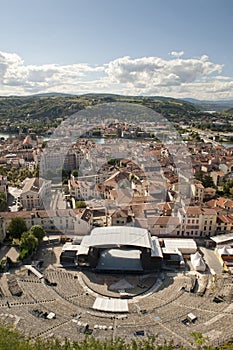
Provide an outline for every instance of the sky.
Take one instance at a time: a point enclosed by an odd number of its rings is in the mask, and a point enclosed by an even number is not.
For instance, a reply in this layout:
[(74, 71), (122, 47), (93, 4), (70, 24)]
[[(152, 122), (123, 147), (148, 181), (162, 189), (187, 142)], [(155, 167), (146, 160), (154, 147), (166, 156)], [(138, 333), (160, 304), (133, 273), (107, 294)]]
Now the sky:
[(168, 96), (179, 98), (195, 98), (203, 100), (233, 99), (233, 23), (232, 19), (233, 7), (233, 0), (56, 0), (0, 0), (0, 95), (27, 95), (39, 93), (56, 92), (77, 94), (94, 93), (113, 93), (129, 95)]

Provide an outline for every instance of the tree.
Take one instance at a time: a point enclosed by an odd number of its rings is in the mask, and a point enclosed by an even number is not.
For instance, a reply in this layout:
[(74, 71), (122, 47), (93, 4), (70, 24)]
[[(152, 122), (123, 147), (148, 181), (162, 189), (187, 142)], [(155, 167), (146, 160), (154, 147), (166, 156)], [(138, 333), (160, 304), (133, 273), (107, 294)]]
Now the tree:
[(202, 184), (205, 188), (210, 187), (214, 188), (216, 187), (213, 181), (213, 178), (209, 175), (204, 174), (204, 172), (202, 171), (197, 171), (195, 175), (195, 178), (200, 181), (202, 182)]
[(21, 251), (22, 250), (26, 250), (29, 254), (33, 252), (33, 250), (37, 247), (38, 243), (38, 239), (29, 231), (28, 232), (24, 232), (21, 237), (20, 244)]
[(6, 200), (6, 194), (2, 191), (0, 191), (0, 211), (4, 211), (6, 208), (7, 201)]
[(8, 227), (9, 237), (19, 239), (21, 238), (22, 233), (27, 231), (27, 227), (24, 219), (19, 217), (16, 217), (11, 220), (9, 225)]
[(65, 178), (62, 182), (62, 184), (63, 186), (68, 185), (68, 178)]
[(72, 174), (74, 177), (78, 177), (79, 171), (78, 173), (78, 169), (74, 169), (72, 172)]
[(76, 201), (75, 206), (77, 208), (86, 208), (86, 203), (83, 201)]
[(201, 171), (197, 171), (195, 174), (195, 178), (200, 181), (202, 182), (204, 175), (203, 171), (199, 170)]
[(43, 238), (46, 234), (45, 230), (41, 227), (43, 226), (38, 225), (34, 225), (34, 227), (33, 225), (29, 231), (30, 235), (31, 234), (38, 239), (38, 243), (40, 243), (43, 239)]
[(205, 175), (202, 181), (202, 183), (205, 188), (210, 187), (215, 188), (215, 183), (214, 185), (213, 178), (209, 175)]
[(233, 193), (232, 194), (233, 190), (233, 180), (229, 180), (223, 184), (223, 195), (228, 196), (232, 195)]

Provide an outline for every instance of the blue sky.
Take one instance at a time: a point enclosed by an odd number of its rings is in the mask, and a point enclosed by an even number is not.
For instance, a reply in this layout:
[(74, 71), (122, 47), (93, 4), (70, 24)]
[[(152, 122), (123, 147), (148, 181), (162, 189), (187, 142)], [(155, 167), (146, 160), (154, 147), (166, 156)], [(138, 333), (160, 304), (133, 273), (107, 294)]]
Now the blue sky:
[(15, 94), (25, 94), (54, 91), (75, 93), (98, 92), (112, 92), (129, 94), (160, 95), (179, 97), (193, 97), (205, 99), (233, 98), (233, 47), (232, 43), (233, 25), (232, 17), (233, 7), (233, 0), (121, 0), (39, 0), (0, 0), (1, 15), (0, 26), (0, 94), (4, 95)]

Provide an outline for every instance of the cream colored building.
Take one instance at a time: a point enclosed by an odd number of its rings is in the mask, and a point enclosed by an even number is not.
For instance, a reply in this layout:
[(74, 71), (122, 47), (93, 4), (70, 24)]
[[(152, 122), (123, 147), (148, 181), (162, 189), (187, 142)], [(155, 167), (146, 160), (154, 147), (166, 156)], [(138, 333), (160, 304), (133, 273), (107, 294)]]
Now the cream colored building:
[(204, 208), (203, 207), (200, 217), (200, 236), (213, 236), (216, 232), (217, 213), (214, 209)]
[(200, 181), (194, 180), (194, 183), (191, 185), (192, 195), (195, 201), (198, 202), (202, 203), (204, 198), (204, 187)]
[(47, 233), (56, 233), (76, 235), (81, 236), (89, 234), (91, 229), (91, 224), (92, 214), (89, 209), (63, 209), (61, 210), (53, 210), (49, 211), (41, 210), (26, 211), (12, 212), (0, 212), (0, 239), (1, 241), (5, 238), (10, 222), (13, 218), (19, 217), (24, 219), (28, 230), (34, 225), (38, 225), (42, 226)]
[(43, 209), (44, 207), (44, 203), (47, 202), (49, 203), (51, 196), (51, 181), (45, 180), (41, 178), (29, 178), (25, 180), (25, 183), (20, 196), (20, 200), (23, 208), (27, 210), (38, 209)]
[(188, 206), (190, 207), (185, 207), (178, 210), (178, 217), (180, 218), (181, 224), (181, 236), (192, 236), (190, 237), (200, 236), (201, 222), (201, 208), (198, 206)]

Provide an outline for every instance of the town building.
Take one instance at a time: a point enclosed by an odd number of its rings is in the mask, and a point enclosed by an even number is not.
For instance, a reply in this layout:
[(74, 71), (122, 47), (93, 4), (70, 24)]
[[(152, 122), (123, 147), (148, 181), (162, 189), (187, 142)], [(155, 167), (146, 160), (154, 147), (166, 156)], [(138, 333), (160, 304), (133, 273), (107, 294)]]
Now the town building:
[(7, 234), (9, 224), (13, 218), (19, 217), (24, 219), (27, 227), (29, 229), (34, 225), (39, 225), (43, 227), (45, 231), (49, 234), (61, 234), (75, 236), (73, 235), (82, 237), (90, 233), (91, 228), (92, 212), (88, 209), (85, 208), (81, 209), (68, 209), (52, 210), (48, 211), (42, 210), (22, 211), (16, 212), (0, 212), (0, 240), (3, 241)]
[(25, 180), (23, 189), (22, 190), (20, 197), (20, 199), (23, 209), (27, 210), (38, 209), (42, 209), (45, 207), (44, 203), (49, 203), (51, 198), (51, 181), (46, 180), (41, 178), (29, 178)]

